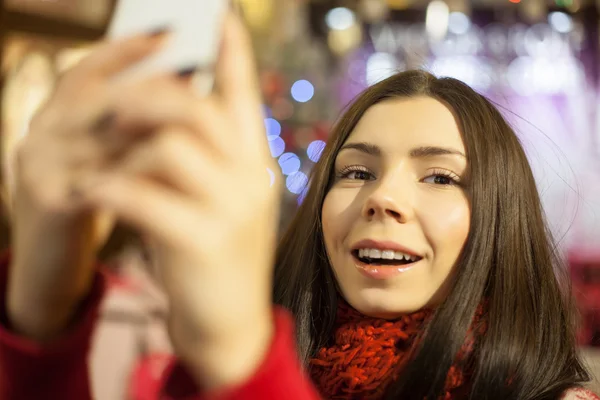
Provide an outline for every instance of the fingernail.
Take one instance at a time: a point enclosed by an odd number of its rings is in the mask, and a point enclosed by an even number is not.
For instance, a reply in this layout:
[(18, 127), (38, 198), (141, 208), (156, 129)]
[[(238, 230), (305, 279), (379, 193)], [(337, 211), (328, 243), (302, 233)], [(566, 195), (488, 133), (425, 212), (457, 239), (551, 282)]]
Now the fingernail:
[(183, 68), (178, 71), (177, 74), (180, 78), (187, 78), (191, 76), (197, 71), (197, 67), (195, 66), (191, 66), (189, 67)]
[(94, 133), (101, 133), (105, 132), (114, 125), (117, 118), (117, 115), (115, 111), (110, 110), (105, 112), (92, 124), (91, 131)]
[(148, 33), (148, 36), (151, 37), (157, 37), (161, 36), (165, 34), (169, 31), (168, 27), (164, 26), (156, 28)]

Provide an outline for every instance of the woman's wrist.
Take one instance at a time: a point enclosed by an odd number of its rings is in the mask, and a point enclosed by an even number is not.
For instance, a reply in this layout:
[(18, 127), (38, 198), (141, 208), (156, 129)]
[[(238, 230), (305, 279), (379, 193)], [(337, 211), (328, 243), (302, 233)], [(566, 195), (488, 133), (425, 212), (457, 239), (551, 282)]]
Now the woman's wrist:
[[(27, 276), (19, 276), (15, 273), (10, 275), (5, 294), (6, 313), (10, 330), (17, 334), (40, 343), (51, 341), (62, 334), (72, 322), (79, 306), (86, 297), (89, 290), (70, 290), (66, 288), (62, 293), (56, 292), (50, 292), (33, 284)], [(9, 268), (14, 271), (18, 269), (18, 265), (13, 265)]]
[(28, 339), (42, 343), (50, 341), (61, 335), (65, 330), (74, 315), (76, 307), (60, 305), (52, 306), (32, 304), (28, 301), (21, 301), (14, 299), (7, 299), (7, 315), (9, 324), (8, 328), (15, 333)]
[(260, 319), (255, 319), (249, 324), (242, 326), (234, 332), (229, 332), (223, 335), (220, 339), (205, 343), (193, 352), (193, 358), (188, 361), (188, 367), (197, 384), (205, 391), (216, 391), (242, 384), (250, 379), (260, 367), (268, 355), (275, 332), (273, 317), (271, 312), (266, 316)]

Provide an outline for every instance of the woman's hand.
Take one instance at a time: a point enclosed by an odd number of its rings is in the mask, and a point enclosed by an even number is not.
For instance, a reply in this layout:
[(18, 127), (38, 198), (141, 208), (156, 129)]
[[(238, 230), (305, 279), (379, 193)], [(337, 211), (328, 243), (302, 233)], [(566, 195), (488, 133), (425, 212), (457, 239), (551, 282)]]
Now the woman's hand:
[(125, 119), (117, 118), (121, 126), (133, 132), (147, 132), (141, 128), (172, 123), (171, 115), (157, 112), (147, 104), (125, 102), (126, 95), (144, 93), (163, 98), (168, 104), (173, 92), (179, 93), (185, 86), (178, 77), (165, 76), (131, 84), (117, 81), (113, 77), (158, 49), (165, 38), (165, 34), (150, 34), (125, 40), (104, 44), (62, 77), (51, 97), (33, 119), (27, 136), (18, 146), (16, 152), (14, 193), (11, 193), (12, 204), (13, 250), (7, 293), (7, 312), (12, 328), (20, 334), (38, 341), (47, 341), (62, 333), (71, 320), (79, 304), (89, 291), (96, 252), (110, 231), (112, 221), (82, 201), (74, 185), (81, 178), (106, 165), (140, 138), (129, 136), (118, 136), (115, 127), (115, 116), (124, 115)]
[[(279, 183), (273, 181), (274, 164), (267, 145), (258, 87), (249, 36), (236, 16), (227, 15), (222, 46), (216, 72), (216, 91), (208, 97), (199, 98), (190, 91), (180, 90), (162, 113), (172, 113), (187, 123), (162, 126), (110, 168), (82, 180), (82, 192), (86, 201), (94, 207), (108, 210), (117, 217), (141, 230), (154, 244), (161, 282), (169, 296), (171, 312), (169, 330), (178, 356), (184, 361), (202, 386), (211, 388), (234, 384), (250, 376), (262, 360), (270, 344), (272, 331), (271, 279), (280, 200)], [(143, 104), (164, 104), (164, 99), (139, 92), (126, 97), (127, 101)]]

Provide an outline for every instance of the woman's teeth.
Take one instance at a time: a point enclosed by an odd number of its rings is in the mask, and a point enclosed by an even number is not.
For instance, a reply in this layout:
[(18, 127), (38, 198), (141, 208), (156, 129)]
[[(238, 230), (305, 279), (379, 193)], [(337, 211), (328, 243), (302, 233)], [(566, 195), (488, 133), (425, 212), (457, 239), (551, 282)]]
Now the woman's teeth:
[(361, 258), (377, 259), (388, 260), (393, 260), (413, 262), (418, 260), (419, 257), (392, 250), (368, 249), (358, 249), (358, 257)]

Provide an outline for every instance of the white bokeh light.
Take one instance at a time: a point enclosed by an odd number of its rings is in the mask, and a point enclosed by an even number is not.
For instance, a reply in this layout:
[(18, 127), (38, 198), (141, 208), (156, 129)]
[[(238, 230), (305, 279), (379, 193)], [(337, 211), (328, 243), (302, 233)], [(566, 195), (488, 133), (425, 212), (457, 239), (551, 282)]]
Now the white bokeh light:
[(429, 3), (426, 12), (426, 30), (430, 37), (437, 40), (443, 39), (446, 35), (448, 30), (449, 16), (449, 10), (448, 6), (444, 1), (438, 0), (434, 0)]
[(372, 85), (378, 83), (378, 82), (387, 78), (398, 72), (399, 68), (399, 64), (396, 58), (391, 54), (383, 52), (377, 52), (368, 57), (366, 68), (366, 81), (368, 85)]
[(348, 29), (354, 25), (356, 21), (355, 15), (353, 11), (345, 7), (338, 7), (330, 10), (326, 15), (325, 20), (328, 27), (333, 30), (344, 30)]
[(512, 61), (507, 70), (507, 80), (512, 89), (518, 94), (523, 96), (527, 96), (535, 94), (541, 94), (548, 95), (573, 92), (579, 85), (582, 80), (583, 72), (583, 68), (580, 62), (574, 58), (561, 60), (561, 62), (557, 62), (555, 58), (539, 57), (525, 57), (519, 57)]
[(563, 33), (567, 33), (571, 31), (573, 27), (572, 19), (567, 13), (557, 11), (549, 13), (548, 17), (548, 21), (551, 26), (558, 32)]
[(471, 27), (471, 22), (468, 16), (461, 12), (453, 12), (449, 14), (448, 23), (448, 31), (457, 35), (461, 35), (467, 33)]
[(432, 63), (431, 68), (432, 72), (437, 76), (442, 77), (449, 77), (457, 79), (467, 84), (477, 90), (486, 90), (491, 86), (493, 73), (492, 68), (486, 63), (474, 56), (455, 56), (453, 57), (439, 57)]

